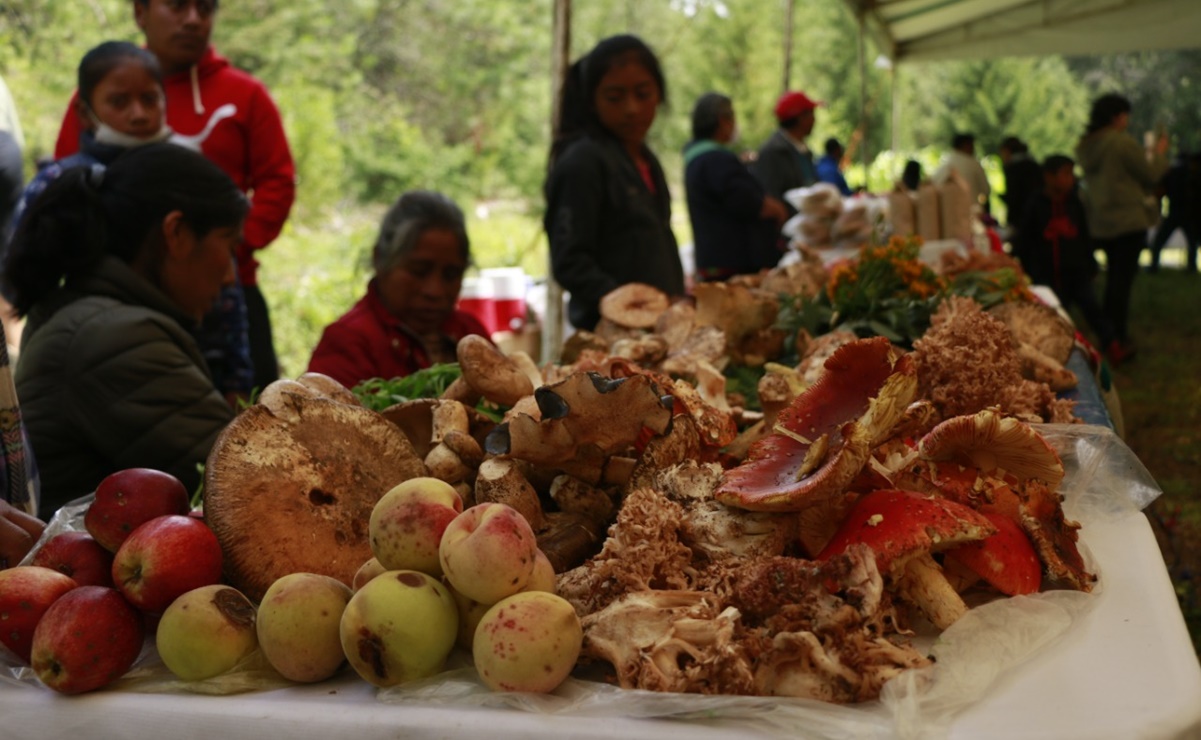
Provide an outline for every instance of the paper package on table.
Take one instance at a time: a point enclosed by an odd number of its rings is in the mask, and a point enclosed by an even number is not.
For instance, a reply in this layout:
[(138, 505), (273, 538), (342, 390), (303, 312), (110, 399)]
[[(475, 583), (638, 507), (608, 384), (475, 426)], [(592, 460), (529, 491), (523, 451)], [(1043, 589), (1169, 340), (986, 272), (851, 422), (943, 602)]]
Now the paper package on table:
[[(943, 736), (956, 715), (988, 694), (1000, 677), (1055, 643), (1088, 614), (1105, 584), (1105, 572), (1100, 572), (1095, 592), (1052, 591), (978, 604), (942, 635), (918, 634), (918, 647), (937, 657), (934, 665), (902, 674), (886, 684), (880, 700), (850, 706), (779, 697), (711, 696), (623, 690), (595, 679), (605, 673), (604, 666), (582, 668), (552, 695), (492, 693), (479, 681), (466, 655), (452, 656), (449, 670), (433, 678), (378, 691), (378, 699), (386, 703), (476, 707), (506, 707), (531, 712), (600, 717), (668, 718), (793, 737), (802, 726), (808, 738), (877, 737), (932, 738)], [(1036, 425), (1061, 456), (1067, 473), (1061, 486), (1066, 516), (1081, 523), (1085, 537), (1090, 525), (1126, 516), (1148, 505), (1162, 492), (1132, 451), (1107, 427), (1084, 425)], [(150, 640), (132, 671), (106, 691), (155, 693), (234, 694), (290, 685), (256, 653), (229, 673), (206, 681), (180, 682), (165, 669)], [(36, 547), (59, 532), (83, 529), (82, 519), (91, 497), (82, 498), (58, 511)], [(0, 652), (0, 684), (38, 684), (33, 673), (9, 654)], [(1098, 568), (1085, 543), (1081, 544), (1087, 567), (1095, 573)]]

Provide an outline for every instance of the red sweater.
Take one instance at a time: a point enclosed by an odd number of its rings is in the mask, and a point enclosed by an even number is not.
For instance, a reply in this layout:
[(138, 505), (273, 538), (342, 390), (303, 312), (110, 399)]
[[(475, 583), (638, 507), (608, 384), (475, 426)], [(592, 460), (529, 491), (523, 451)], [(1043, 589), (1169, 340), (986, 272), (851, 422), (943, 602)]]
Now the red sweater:
[[(415, 335), (385, 309), (378, 295), (376, 284), (372, 279), (366, 295), (334, 323), (326, 327), (310, 361), (308, 371), (327, 374), (350, 389), (364, 380), (378, 377), (388, 379), (407, 376), (432, 364), (426, 349)], [(456, 310), (440, 329), (451, 348), (463, 337), (470, 334), (489, 336), (484, 326), (473, 315)]]
[[(164, 81), (167, 122), (176, 133), (186, 138), (195, 137), (201, 151), (231, 177), (240, 189), (250, 194), (252, 205), (244, 227), (244, 241), (238, 252), (239, 274), (243, 285), (257, 285), (257, 262), (252, 253), (269, 245), (278, 235), (287, 218), (295, 197), (295, 169), (278, 109), (263, 84), (249, 74), (233, 67), (210, 46), (197, 64), (189, 70), (166, 77)], [(56, 144), (55, 157), (60, 158), (78, 151), (81, 131), (73, 97), (62, 124)]]

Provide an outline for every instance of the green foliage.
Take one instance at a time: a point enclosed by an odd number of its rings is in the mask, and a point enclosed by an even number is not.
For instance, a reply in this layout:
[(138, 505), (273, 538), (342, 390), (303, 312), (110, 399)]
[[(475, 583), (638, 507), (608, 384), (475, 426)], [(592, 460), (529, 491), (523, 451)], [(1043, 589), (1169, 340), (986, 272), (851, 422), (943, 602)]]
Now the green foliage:
[(422, 398), (438, 398), (456, 380), (462, 375), (460, 366), (456, 363), (440, 363), (418, 371), (406, 377), (389, 379), (375, 378), (364, 381), (355, 386), (352, 391), (363, 406), (376, 411), (381, 411), (395, 404)]

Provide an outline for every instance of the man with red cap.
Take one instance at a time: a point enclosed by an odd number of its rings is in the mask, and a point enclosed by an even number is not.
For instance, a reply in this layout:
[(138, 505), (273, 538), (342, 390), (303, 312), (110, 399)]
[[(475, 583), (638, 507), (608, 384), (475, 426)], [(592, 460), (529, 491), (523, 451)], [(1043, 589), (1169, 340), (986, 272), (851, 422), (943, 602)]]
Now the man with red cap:
[[(818, 180), (814, 158), (805, 140), (812, 131), (815, 121), (815, 108), (821, 105), (800, 91), (791, 91), (783, 94), (779, 99), (774, 110), (779, 127), (759, 149), (757, 158), (752, 167), (753, 172), (763, 185), (768, 194), (782, 201), (785, 191), (815, 184)], [(785, 201), (790, 217), (796, 210)]]

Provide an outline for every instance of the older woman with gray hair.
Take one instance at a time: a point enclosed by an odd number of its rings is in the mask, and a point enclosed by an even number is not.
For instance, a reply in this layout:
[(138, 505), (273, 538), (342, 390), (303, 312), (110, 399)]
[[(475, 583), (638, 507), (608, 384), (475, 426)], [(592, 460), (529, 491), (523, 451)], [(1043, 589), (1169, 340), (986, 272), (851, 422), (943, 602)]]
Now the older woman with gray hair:
[(374, 273), (363, 296), (347, 313), (326, 328), (310, 360), (309, 371), (327, 374), (349, 388), (369, 379), (403, 377), (436, 363), (455, 361), (455, 347), (460, 338), (473, 333), (487, 337), (488, 332), (476, 318), (456, 308), (464, 274), (470, 263), (470, 251), (463, 213), (455, 203), (439, 192), (411, 191), (402, 195), (384, 216), (372, 253)]
[(766, 193), (763, 187), (729, 146), (735, 140), (736, 120), (730, 97), (712, 92), (699, 97), (692, 114), (693, 139), (684, 149), (686, 194), (694, 238), (697, 280), (722, 280), (737, 274), (752, 274), (775, 265), (782, 254), (777, 245), (780, 226), (788, 214), (782, 202)]

